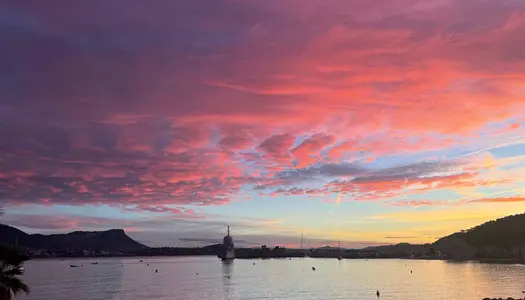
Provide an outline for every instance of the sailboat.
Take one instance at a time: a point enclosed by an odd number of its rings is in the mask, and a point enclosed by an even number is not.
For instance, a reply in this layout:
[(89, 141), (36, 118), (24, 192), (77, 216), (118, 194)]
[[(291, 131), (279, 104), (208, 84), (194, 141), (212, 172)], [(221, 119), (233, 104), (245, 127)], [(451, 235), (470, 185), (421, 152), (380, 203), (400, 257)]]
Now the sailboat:
[(337, 259), (340, 260), (344, 259), (343, 258), (341, 254), (340, 243), (339, 238), (338, 241), (338, 255)]

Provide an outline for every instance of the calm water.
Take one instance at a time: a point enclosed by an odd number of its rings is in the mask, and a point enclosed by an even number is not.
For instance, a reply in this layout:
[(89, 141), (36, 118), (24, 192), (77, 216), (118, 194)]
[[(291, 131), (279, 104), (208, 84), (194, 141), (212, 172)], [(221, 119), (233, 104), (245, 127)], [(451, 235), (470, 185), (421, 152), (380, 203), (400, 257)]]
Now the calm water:
[[(119, 258), (97, 259), (99, 265), (91, 265), (95, 260), (86, 259), (56, 260), (34, 260), (27, 262), (25, 280), (32, 289), (32, 294), (21, 299), (84, 300), (120, 299), (124, 300), (147, 299), (195, 300), (246, 299), (288, 299), (292, 300), (329, 299), (352, 299), (357, 300), (376, 299), (375, 292), (378, 288), (381, 292), (381, 299), (416, 300), (450, 299), (479, 300), (485, 297), (522, 297), (521, 291), (525, 289), (525, 266), (470, 263), (451, 263), (438, 261), (386, 260), (341, 260), (329, 259), (237, 260), (228, 266), (214, 257), (186, 257), (181, 258), (150, 258), (141, 263), (138, 258), (117, 259)], [(84, 264), (79, 268), (69, 268), (69, 264)], [(312, 271), (312, 265), (317, 269)]]

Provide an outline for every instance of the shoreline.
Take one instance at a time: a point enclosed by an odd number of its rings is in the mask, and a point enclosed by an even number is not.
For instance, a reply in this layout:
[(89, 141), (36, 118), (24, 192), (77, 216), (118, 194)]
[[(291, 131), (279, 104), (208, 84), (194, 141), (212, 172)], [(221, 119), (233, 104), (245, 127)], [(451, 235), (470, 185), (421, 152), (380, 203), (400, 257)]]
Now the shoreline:
[[(343, 260), (390, 260), (394, 259), (405, 260), (436, 260), (454, 263), (465, 262), (474, 262), (486, 264), (502, 264), (500, 265), (510, 264), (525, 265), (525, 262), (521, 262), (516, 259), (459, 259), (437, 258), (427, 258), (387, 257), (381, 257), (377, 258), (343, 258)], [(65, 256), (43, 257), (31, 257), (31, 260), (50, 260), (57, 259), (55, 260), (78, 259), (96, 259), (119, 258), (125, 259), (126, 258), (135, 258), (140, 259), (155, 258), (159, 257), (163, 258), (170, 257), (212, 257), (216, 255), (205, 255), (192, 254), (188, 255), (124, 255), (118, 256), (119, 255), (100, 256)], [(287, 260), (304, 258), (311, 259), (331, 259), (335, 260), (338, 258), (330, 257), (314, 257), (306, 256), (302, 257), (296, 256), (291, 256), (289, 257), (235, 257), (236, 260), (266, 260), (270, 259), (283, 260)]]

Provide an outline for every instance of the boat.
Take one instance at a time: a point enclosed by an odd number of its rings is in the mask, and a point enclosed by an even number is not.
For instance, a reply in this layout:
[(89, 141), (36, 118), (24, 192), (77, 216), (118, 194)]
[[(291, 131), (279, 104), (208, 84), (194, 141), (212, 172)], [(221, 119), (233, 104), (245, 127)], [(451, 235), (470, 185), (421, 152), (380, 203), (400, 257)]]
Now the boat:
[(79, 267), (79, 265), (69, 265), (69, 267), (74, 268)]
[(219, 253), (217, 256), (223, 261), (230, 261), (234, 259), (235, 257), (234, 246), (233, 239), (230, 235), (230, 226), (228, 226), (227, 229), (227, 235), (223, 238), (223, 242)]
[(94, 263), (90, 263), (93, 265), (98, 265), (98, 262), (92, 262)]

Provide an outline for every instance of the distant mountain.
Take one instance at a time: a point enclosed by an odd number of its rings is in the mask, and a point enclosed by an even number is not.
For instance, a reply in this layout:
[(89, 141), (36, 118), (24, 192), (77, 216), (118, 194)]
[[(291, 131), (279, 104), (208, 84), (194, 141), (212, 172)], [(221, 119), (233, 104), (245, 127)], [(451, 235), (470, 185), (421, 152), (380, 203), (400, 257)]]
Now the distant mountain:
[(525, 252), (525, 214), (518, 214), (487, 222), (483, 224), (470, 229), (461, 231), (440, 239), (433, 244), (435, 248), (455, 258), (469, 258), (473, 257), (484, 258), (518, 258), (523, 259)]
[(134, 251), (148, 248), (148, 247), (133, 240), (121, 229), (113, 229), (105, 231), (86, 232), (82, 231), (77, 231), (65, 234), (54, 234), (50, 235), (34, 234), (28, 234), (11, 226), (0, 224), (0, 243), (16, 244), (20, 247), (28, 249), (42, 249), (54, 251), (62, 251), (66, 250), (77, 251), (85, 250), (102, 251)]
[(383, 257), (409, 257), (413, 255), (423, 254), (428, 247), (428, 245), (424, 245), (404, 243), (401, 243), (393, 245), (377, 246), (367, 247), (362, 250), (374, 250), (378, 251), (382, 253)]

